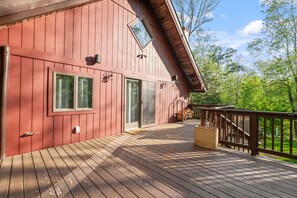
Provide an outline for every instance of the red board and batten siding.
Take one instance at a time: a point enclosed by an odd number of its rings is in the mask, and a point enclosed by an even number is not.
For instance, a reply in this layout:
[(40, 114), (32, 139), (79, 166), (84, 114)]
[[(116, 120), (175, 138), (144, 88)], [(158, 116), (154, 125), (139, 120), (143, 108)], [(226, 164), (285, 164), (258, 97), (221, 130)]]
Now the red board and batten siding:
[[(124, 82), (125, 77), (147, 80), (152, 80), (156, 82), (156, 123), (160, 124), (173, 121), (173, 114), (181, 109), (178, 101), (187, 101), (189, 89), (186, 79), (170, 46), (148, 2), (135, 0), (125, 0), (113, 1), (102, 1), (26, 21), (0, 30), (0, 45), (9, 45), (11, 49), (11, 59), (8, 84), (7, 123), (7, 155), (11, 155), (89, 139), (118, 134), (123, 131), (124, 121)], [(96, 104), (93, 112), (73, 114), (51, 114), (48, 105), (51, 94), (50, 76), (56, 69), (60, 71), (81, 73), (94, 76), (94, 99)], [(148, 21), (154, 39), (142, 52), (127, 25), (138, 17), (143, 17)], [(100, 53), (102, 62), (93, 66), (86, 66), (84, 57), (93, 56)], [(114, 72), (114, 78), (106, 83), (102, 82), (102, 78), (107, 70)], [(28, 130), (36, 133), (32, 137), (20, 138)], [(81, 126), (81, 134), (73, 134), (72, 131), (75, 126)], [(170, 80), (171, 76), (176, 74), (179, 78), (178, 82), (174, 83)], [(160, 82), (166, 82), (167, 86), (160, 89)], [(143, 53), (147, 58), (140, 59), (136, 56)]]

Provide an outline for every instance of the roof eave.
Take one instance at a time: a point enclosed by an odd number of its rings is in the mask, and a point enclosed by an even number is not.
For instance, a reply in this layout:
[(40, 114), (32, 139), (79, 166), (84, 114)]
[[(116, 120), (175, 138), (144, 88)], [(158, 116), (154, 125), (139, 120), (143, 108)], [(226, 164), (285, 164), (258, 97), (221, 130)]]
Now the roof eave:
[[(171, 41), (167, 31), (166, 30), (165, 24), (161, 22), (164, 18), (165, 17), (173, 22), (176, 30), (177, 38), (180, 39), (184, 52), (185, 52), (188, 59), (187, 61), (189, 61), (191, 66), (192, 72), (193, 73), (189, 74), (188, 73), (180, 60), (180, 63), (186, 75), (191, 86), (191, 90), (195, 92), (205, 92), (206, 90), (201, 73), (197, 65), (191, 50), (190, 47), (183, 30), (182, 29), (175, 10), (170, 0), (150, 0), (150, 2), (157, 16), (166, 35), (169, 40), (170, 43)], [(163, 6), (163, 2), (170, 14), (169, 15), (165, 15), (161, 17), (158, 13), (157, 9), (161, 9), (159, 8), (161, 7), (154, 4), (162, 4)], [(188, 76), (189, 76), (193, 75), (194, 73), (197, 78), (198, 83), (199, 81), (199, 84), (193, 84)], [(181, 55), (179, 53), (175, 52), (179, 60), (181, 59)], [(172, 34), (172, 31), (170, 31), (170, 34)], [(173, 47), (175, 45), (171, 43)]]
[(69, 9), (87, 4), (89, 4), (94, 2), (101, 1), (102, 0), (72, 0), (70, 1), (63, 1), (51, 4), (45, 6), (37, 7), (33, 9), (24, 10), (19, 12), (8, 14), (0, 17), (0, 27), (9, 25), (20, 22), (24, 20), (44, 15), (50, 14), (50, 13)]

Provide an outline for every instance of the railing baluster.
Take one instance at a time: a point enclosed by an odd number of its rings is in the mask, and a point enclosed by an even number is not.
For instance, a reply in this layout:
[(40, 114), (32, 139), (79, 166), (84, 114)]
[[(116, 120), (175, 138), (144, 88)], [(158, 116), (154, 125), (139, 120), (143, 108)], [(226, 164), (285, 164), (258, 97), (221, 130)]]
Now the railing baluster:
[[(237, 143), (241, 142), (239, 141), (240, 139), (239, 132), (239, 128), (238, 123), (239, 123), (238, 119), (238, 115), (236, 115), (236, 143)], [(239, 146), (238, 149), (239, 151)]]
[(218, 128), (219, 134), (219, 140), (221, 140), (222, 124), (222, 120), (221, 115), (222, 114), (218, 113), (219, 124)]
[[(243, 114), (242, 119), (242, 130), (243, 128), (242, 137), (242, 143), (244, 146), (245, 142), (245, 133), (244, 135), (245, 128), (245, 124), (244, 120), (245, 116)], [(244, 153), (244, 149), (243, 147), (243, 151)]]
[(283, 152), (283, 119), (281, 119), (281, 124), (280, 122), (281, 126), (280, 124), (281, 129), (281, 133), (280, 146), (280, 152)]
[[(228, 131), (227, 118), (227, 114), (225, 114), (225, 128), (224, 126), (225, 130), (224, 133), (225, 131), (225, 137), (224, 137), (227, 142), (228, 140)], [(225, 144), (225, 146), (226, 146), (226, 145)]]
[(233, 138), (233, 116), (231, 113), (230, 118), (230, 142), (232, 142)]
[(271, 129), (272, 141), (272, 150), (274, 150), (274, 117), (272, 117), (272, 125), (271, 123), (272, 127), (271, 125), (272, 131)]
[(201, 126), (205, 126), (205, 110), (201, 110), (200, 113), (201, 111), (201, 117), (200, 124)]
[(266, 124), (267, 124), (266, 117), (264, 117), (264, 148), (266, 148), (266, 138), (267, 134), (265, 133), (267, 133), (267, 129)]
[(248, 121), (249, 125), (249, 131), (250, 137), (248, 138), (247, 139), (247, 144), (249, 145), (248, 152), (249, 154), (250, 152), (251, 142), (251, 123), (250, 125), (251, 120), (251, 116), (249, 116), (248, 119), (249, 123)]
[(290, 119), (290, 154), (294, 153), (293, 152), (292, 150), (293, 144), (293, 121), (294, 120)]
[(257, 152), (258, 138), (258, 119), (256, 115), (252, 115), (250, 118), (250, 142), (251, 154), (252, 156), (256, 156)]

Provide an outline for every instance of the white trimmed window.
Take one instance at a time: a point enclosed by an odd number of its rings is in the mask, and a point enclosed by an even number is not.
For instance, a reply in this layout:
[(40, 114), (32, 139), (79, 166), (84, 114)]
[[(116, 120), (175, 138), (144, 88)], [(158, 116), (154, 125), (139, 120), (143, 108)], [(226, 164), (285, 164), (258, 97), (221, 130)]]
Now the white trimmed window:
[(144, 19), (137, 21), (131, 25), (131, 28), (134, 34), (142, 48), (144, 48), (151, 42), (153, 38), (151, 33), (150, 32), (147, 24)]
[(54, 82), (53, 91), (53, 112), (66, 111), (70, 111), (89, 110), (93, 110), (93, 78), (74, 75), (68, 74), (63, 74), (54, 72), (54, 77), (53, 84)]

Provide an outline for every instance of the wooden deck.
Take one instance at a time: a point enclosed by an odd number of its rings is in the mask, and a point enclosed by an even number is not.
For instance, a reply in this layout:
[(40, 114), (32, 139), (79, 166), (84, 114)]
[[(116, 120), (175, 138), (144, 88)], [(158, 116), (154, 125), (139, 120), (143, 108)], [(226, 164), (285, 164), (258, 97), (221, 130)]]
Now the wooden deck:
[(171, 124), (145, 129), (145, 132), (134, 135), (126, 134), (107, 138), (90, 140), (85, 142), (57, 147), (7, 158), (1, 162), (0, 175), (0, 197), (103, 197), (225, 197), (297, 197), (297, 166), (262, 157), (252, 157), (247, 154), (236, 151), (221, 150), (211, 151), (198, 148), (193, 145), (193, 122), (182, 124)]

